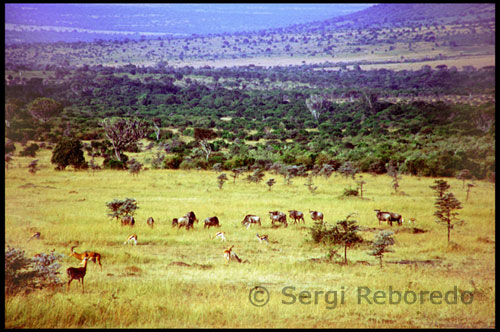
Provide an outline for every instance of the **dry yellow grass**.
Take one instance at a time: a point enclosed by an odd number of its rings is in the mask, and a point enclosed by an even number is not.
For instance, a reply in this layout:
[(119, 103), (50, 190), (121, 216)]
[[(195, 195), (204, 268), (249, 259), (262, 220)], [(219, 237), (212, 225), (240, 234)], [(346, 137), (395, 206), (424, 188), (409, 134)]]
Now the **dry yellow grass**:
[[(478, 180), (467, 203), (461, 180), (446, 179), (464, 208), (458, 212), (466, 224), (452, 231), (452, 245), (447, 244), (445, 227), (435, 224), (433, 191), (429, 187), (435, 179), (404, 176), (399, 185), (406, 195), (394, 195), (390, 177), (364, 174), (365, 199), (353, 198), (339, 199), (344, 188), (354, 184), (353, 180), (340, 177), (314, 178), (314, 185), (319, 187), (313, 196), (304, 185), (305, 178), (296, 178), (288, 187), (281, 177), (269, 173), (261, 184), (249, 184), (240, 176), (233, 185), (232, 178), (219, 191), (215, 172), (196, 171), (147, 170), (134, 177), (127, 172), (109, 171), (55, 171), (50, 163), (50, 151), (42, 150), (37, 157), (42, 168), (36, 175), (29, 174), (26, 166), (32, 158), (15, 157), (5, 175), (5, 244), (26, 250), (27, 256), (52, 250), (64, 254), (61, 271), (79, 262), (68, 254), (72, 245), (78, 245), (76, 251), (92, 250), (102, 253), (103, 272), (90, 262), (85, 280), (85, 294), (73, 283), (69, 292), (44, 290), (5, 299), (5, 326), (12, 328), (84, 328), (251, 327), (356, 328), (495, 327), (495, 184)], [(416, 226), (426, 233), (413, 234), (411, 226), (391, 227), (395, 232), (395, 252), (386, 254), (382, 270), (375, 258), (368, 255), (368, 243), (348, 250), (349, 266), (317, 261), (325, 256), (326, 248), (311, 242), (309, 209), (323, 210), (327, 223), (333, 223), (356, 211), (356, 220), (365, 228), (389, 229), (388, 225), (379, 226), (374, 212), (376, 208), (391, 210), (417, 219)], [(472, 304), (463, 304), (459, 296), (457, 304), (432, 304), (427, 297), (423, 303), (378, 304), (358, 303), (358, 290), (368, 286), (372, 293), (379, 290), (389, 294), (389, 288), (400, 292), (447, 291), (473, 292)], [(107, 217), (106, 202), (127, 197), (136, 199), (139, 205), (134, 229), (123, 227)], [(271, 228), (267, 211), (301, 209), (306, 215), (306, 224), (291, 225), (287, 228)], [(193, 231), (178, 230), (170, 226), (171, 219), (193, 210), (200, 220)], [(249, 300), (250, 291), (256, 286), (263, 286), (269, 291), (270, 299), (264, 307), (255, 307)], [(222, 253), (229, 244), (246, 263), (225, 263)], [(249, 213), (260, 215), (263, 225), (245, 229), (240, 222)], [(202, 219), (216, 214), (222, 223), (221, 229), (203, 230)], [(131, 232), (138, 234), (138, 246), (122, 245)], [(226, 231), (228, 242), (222, 243), (213, 237), (217, 230)], [(256, 233), (269, 235), (270, 244), (258, 243)], [(377, 231), (364, 231), (360, 233), (367, 242), (375, 237)], [(41, 240), (27, 241), (32, 231), (41, 231)], [(277, 182), (270, 192), (264, 182), (274, 176)], [(145, 225), (149, 216), (155, 217), (154, 230)], [(405, 260), (431, 262), (415, 264), (394, 264)], [(312, 298), (303, 298), (300, 304), (299, 295), (302, 291), (310, 292)], [(331, 308), (335, 290), (338, 297), (337, 307)]]

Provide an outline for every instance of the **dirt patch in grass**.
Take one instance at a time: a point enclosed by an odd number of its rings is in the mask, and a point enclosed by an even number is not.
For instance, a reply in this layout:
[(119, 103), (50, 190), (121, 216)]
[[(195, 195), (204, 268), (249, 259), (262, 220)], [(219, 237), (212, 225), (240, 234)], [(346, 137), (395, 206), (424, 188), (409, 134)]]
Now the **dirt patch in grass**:
[(174, 261), (176, 262), (172, 262), (167, 266), (174, 266), (191, 267), (203, 269), (208, 269), (213, 268), (213, 266), (209, 264), (199, 264), (197, 263), (189, 264), (182, 261)]

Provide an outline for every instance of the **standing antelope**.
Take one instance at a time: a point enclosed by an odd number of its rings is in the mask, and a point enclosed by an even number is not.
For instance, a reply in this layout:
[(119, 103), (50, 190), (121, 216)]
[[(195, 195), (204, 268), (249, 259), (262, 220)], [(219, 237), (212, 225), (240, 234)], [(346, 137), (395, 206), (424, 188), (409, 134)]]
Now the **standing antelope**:
[(263, 235), (259, 236), (258, 232), (256, 235), (259, 240), (259, 242), (265, 241), (266, 243), (267, 245), (268, 243), (268, 235)]
[(221, 231), (219, 233), (218, 231), (215, 235), (215, 238), (219, 238), (222, 242), (225, 242), (226, 241), (225, 232)]
[(69, 290), (70, 284), (73, 280), (77, 280), (81, 281), (82, 287), (82, 293), (84, 293), (84, 278), (86, 274), (87, 263), (89, 258), (90, 257), (86, 256), (82, 259), (83, 267), (75, 268), (76, 267), (71, 267), (66, 270), (69, 280), (67, 286), (67, 290)]
[(127, 244), (131, 242), (134, 242), (134, 245), (137, 245), (137, 235), (135, 234), (131, 234), (133, 235), (130, 235), (124, 243), (125, 244)]
[(229, 264), (230, 260), (235, 260), (241, 263), (242, 261), (236, 254), (236, 253), (232, 251), (232, 249), (234, 246), (234, 245), (228, 248), (229, 249), (224, 250), (224, 257)]
[(89, 259), (94, 262), (94, 264), (98, 263), (100, 266), (102, 272), (101, 256), (99, 253), (95, 252), (86, 251), (82, 253), (78, 253), (74, 251), (74, 248), (78, 246), (72, 246), (71, 249), (71, 256), (83, 261), (84, 257), (88, 256)]
[(148, 227), (149, 225), (152, 229), (154, 225), (154, 221), (153, 217), (149, 217), (147, 220)]

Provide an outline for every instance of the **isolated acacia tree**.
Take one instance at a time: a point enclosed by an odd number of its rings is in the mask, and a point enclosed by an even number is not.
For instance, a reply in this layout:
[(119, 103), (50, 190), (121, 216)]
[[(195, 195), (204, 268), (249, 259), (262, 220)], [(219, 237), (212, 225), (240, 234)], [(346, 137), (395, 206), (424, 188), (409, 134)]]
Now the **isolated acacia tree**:
[(113, 119), (103, 119), (100, 124), (103, 128), (106, 136), (111, 143), (113, 147), (116, 160), (121, 161), (121, 154), (127, 147), (143, 138), (146, 134), (149, 128), (148, 124), (142, 121), (135, 119), (130, 119), (117, 118)]
[(217, 137), (217, 135), (214, 131), (210, 129), (198, 128), (194, 128), (194, 134), (193, 134), (196, 141), (197, 141), (205, 155), (207, 162), (212, 152), (212, 147), (210, 143), (209, 144), (209, 140)]
[(58, 115), (63, 111), (63, 105), (51, 98), (41, 97), (42, 98), (37, 98), (29, 104), (28, 104), (27, 108), (32, 117), (41, 122), (47, 122), (49, 119)]
[(268, 185), (269, 189), (270, 192), (272, 187), (276, 182), (274, 178), (270, 178), (266, 183)]
[(133, 216), (137, 208), (139, 208), (135, 199), (127, 198), (125, 200), (121, 200), (115, 199), (111, 202), (107, 202), (106, 205), (110, 211), (108, 214), (109, 217), (118, 219), (123, 216)]
[(435, 190), (436, 194), (437, 197), (439, 198), (443, 197), (444, 193), (450, 188), (450, 185), (444, 180), (434, 180), (435, 184), (434, 186), (430, 186), (431, 189)]
[(28, 166), (29, 170), (30, 173), (35, 174), (39, 170), (38, 165), (38, 159), (33, 160)]
[(219, 189), (222, 190), (223, 185), (228, 179), (226, 174), (224, 173), (220, 174), (217, 178), (218, 184)]
[(387, 247), (394, 244), (394, 239), (391, 235), (395, 234), (391, 231), (381, 231), (376, 237), (373, 242), (371, 246), (371, 250), (368, 254), (379, 258), (380, 262), (380, 266), (382, 269), (382, 263), (383, 255), (388, 252), (394, 252), (394, 250)]
[(448, 232), (448, 244), (450, 241), (450, 234), (455, 225), (459, 225), (463, 224), (463, 220), (457, 219), (458, 213), (454, 211), (462, 208), (460, 201), (458, 201), (452, 193), (446, 193), (441, 197), (437, 198), (435, 205), (437, 211), (433, 214), (438, 218), (436, 221), (437, 223), (446, 225)]
[(399, 193), (398, 192), (399, 186), (400, 188), (399, 182), (402, 178), (399, 173), (398, 166), (397, 164), (392, 163), (388, 163), (386, 166), (387, 170), (387, 174), (392, 177), (392, 185), (395, 191), (395, 193)]
[(462, 180), (463, 182), (463, 189), (465, 186), (465, 180), (470, 179), (471, 177), (471, 172), (467, 169), (463, 169), (457, 174), (456, 178)]
[(240, 174), (244, 172), (244, 169), (240, 167), (236, 168), (234, 168), (230, 171), (232, 172), (231, 177), (233, 177), (233, 183), (235, 183), (236, 179)]

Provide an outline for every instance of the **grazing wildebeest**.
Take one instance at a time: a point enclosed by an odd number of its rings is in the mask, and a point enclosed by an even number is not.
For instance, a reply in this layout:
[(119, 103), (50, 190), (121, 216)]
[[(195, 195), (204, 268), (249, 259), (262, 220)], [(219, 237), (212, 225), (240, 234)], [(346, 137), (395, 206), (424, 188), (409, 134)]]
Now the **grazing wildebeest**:
[(400, 226), (404, 220), (400, 214), (391, 212), (384, 211), (378, 210), (380, 209), (375, 209), (376, 215), (379, 221), (379, 226), (381, 223), (381, 221), (387, 221), (390, 226), (392, 226), (392, 221), (396, 221)]
[(215, 217), (209, 217), (204, 220), (204, 228), (208, 227), (209, 228), (213, 226), (220, 227), (219, 221), (217, 217), (218, 216), (213, 216)]
[(283, 223), (286, 228), (288, 225), (286, 215), (285, 213), (277, 211), (270, 211), (269, 213), (272, 224), (273, 226), (275, 222), (279, 223)]
[(175, 217), (172, 223), (172, 227), (176, 225), (180, 228), (185, 226), (188, 231), (190, 228), (194, 228), (194, 222), (198, 222), (198, 220), (195, 215), (195, 213), (191, 211), (192, 212), (189, 212), (184, 216), (180, 218), (177, 219), (177, 223), (173, 222), (175, 221)]
[(297, 220), (302, 220), (305, 224), (304, 216), (302, 212), (295, 210), (289, 210), (289, 217), (292, 219), (294, 219), (294, 223), (297, 223)]
[(313, 221), (323, 221), (323, 217), (324, 217), (323, 213), (318, 211), (313, 211), (309, 210), (311, 217)]
[(246, 225), (247, 229), (251, 224), (259, 224), (260, 227), (261, 225), (260, 217), (259, 217), (255, 215), (246, 215), (242, 222), (241, 221), (242, 225)]
[(172, 221), (172, 227), (178, 226), (178, 218), (173, 218)]
[(195, 213), (192, 211), (188, 212), (185, 216), (186, 217), (190, 220), (191, 223), (196, 222), (198, 222), (198, 218), (197, 220)]
[(147, 220), (147, 223), (152, 229), (154, 225), (154, 221), (153, 217), (149, 217)]
[(122, 226), (127, 225), (134, 226), (135, 222), (135, 220), (133, 216), (124, 216), (121, 220), (121, 224)]

